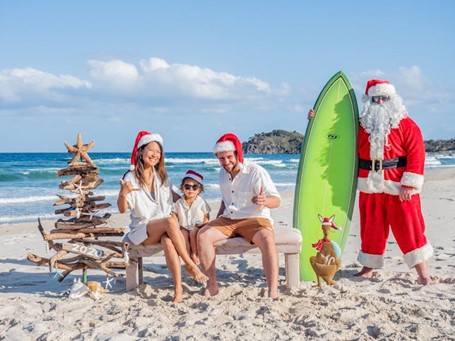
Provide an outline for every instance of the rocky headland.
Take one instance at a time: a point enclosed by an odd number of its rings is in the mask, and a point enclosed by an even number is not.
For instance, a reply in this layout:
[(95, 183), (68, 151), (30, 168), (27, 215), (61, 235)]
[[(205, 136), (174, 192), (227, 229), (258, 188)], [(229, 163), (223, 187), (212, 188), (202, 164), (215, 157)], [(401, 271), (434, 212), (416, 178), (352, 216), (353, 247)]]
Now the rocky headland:
[[(242, 144), (244, 153), (251, 154), (299, 154), (304, 139), (304, 135), (296, 131), (274, 130), (272, 132), (255, 134), (255, 135)], [(446, 155), (451, 155), (455, 154), (455, 139), (451, 139), (447, 140), (429, 140), (425, 141), (425, 148), (427, 153), (441, 154)]]

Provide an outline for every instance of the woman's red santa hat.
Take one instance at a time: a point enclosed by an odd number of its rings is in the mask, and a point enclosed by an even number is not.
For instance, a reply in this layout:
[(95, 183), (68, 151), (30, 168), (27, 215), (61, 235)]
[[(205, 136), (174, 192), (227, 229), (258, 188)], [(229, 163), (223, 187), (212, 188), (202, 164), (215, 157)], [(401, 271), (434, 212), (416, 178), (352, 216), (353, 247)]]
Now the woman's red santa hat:
[(396, 94), (396, 91), (394, 86), (388, 81), (386, 80), (372, 79), (367, 82), (367, 84), (365, 92), (365, 97), (367, 97), (367, 99), (371, 99), (371, 97), (376, 96), (390, 96)]
[(242, 145), (240, 141), (236, 135), (232, 133), (226, 133), (218, 139), (212, 151), (216, 154), (219, 152), (234, 151), (238, 152), (237, 153), (237, 158), (239, 163), (243, 163), (243, 152)]
[(136, 160), (137, 150), (143, 146), (148, 144), (152, 142), (156, 142), (163, 146), (163, 141), (162, 137), (158, 134), (154, 134), (146, 131), (140, 131), (137, 135), (131, 156), (131, 161), (130, 170), (134, 170), (135, 168), (135, 164)]
[(196, 181), (200, 184), (203, 184), (203, 181), (204, 177), (199, 173), (193, 170), (188, 170), (185, 174), (184, 178), (190, 178)]

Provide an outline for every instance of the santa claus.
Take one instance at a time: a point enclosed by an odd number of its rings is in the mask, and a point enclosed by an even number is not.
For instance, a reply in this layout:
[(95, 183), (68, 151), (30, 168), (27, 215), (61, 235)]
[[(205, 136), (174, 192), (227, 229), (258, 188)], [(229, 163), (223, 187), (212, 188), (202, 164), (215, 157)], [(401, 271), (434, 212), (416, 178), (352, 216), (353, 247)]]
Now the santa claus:
[(364, 266), (357, 275), (369, 278), (373, 276), (373, 269), (383, 267), (386, 243), (391, 229), (400, 248), (403, 253), (406, 264), (411, 268), (415, 267), (422, 284), (431, 284), (431, 279), (428, 274), (426, 262), (433, 254), (433, 249), (425, 235), (425, 225), (421, 210), (419, 193), (421, 192), (424, 178), (425, 149), (421, 131), (413, 120), (409, 118), (401, 97), (397, 95), (394, 86), (387, 81), (375, 79), (368, 81), (363, 99), (364, 107), (361, 115), (358, 139), (359, 166), (358, 181), (361, 230), (361, 250), (357, 260)]

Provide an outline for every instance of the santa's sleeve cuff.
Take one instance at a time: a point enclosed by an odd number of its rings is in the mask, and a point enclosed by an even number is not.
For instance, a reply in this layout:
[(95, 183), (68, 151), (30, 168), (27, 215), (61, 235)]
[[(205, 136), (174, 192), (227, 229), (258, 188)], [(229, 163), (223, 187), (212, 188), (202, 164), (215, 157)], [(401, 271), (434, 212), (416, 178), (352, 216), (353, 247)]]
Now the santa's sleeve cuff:
[(402, 185), (411, 187), (416, 189), (418, 191), (416, 192), (421, 192), (423, 186), (424, 180), (424, 176), (420, 174), (407, 172), (404, 172), (402, 177), (401, 182)]

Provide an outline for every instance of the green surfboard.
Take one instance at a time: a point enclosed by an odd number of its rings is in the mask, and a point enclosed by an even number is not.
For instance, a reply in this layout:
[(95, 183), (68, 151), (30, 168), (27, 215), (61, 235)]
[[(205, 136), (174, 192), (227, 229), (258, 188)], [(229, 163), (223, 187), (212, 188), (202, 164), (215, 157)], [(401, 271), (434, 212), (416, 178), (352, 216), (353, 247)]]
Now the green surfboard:
[(308, 123), (302, 148), (297, 177), (295, 194), (293, 223), (302, 233), (302, 251), (300, 255), (300, 280), (305, 281), (313, 281), (317, 278), (308, 260), (318, 252), (311, 245), (323, 238), (323, 234), (318, 214), (328, 218), (335, 214), (334, 222), (342, 231), (332, 229), (329, 238), (340, 246), (342, 252), (345, 246), (348, 235), (356, 193), (358, 160), (357, 153), (358, 109), (355, 94), (345, 74), (340, 71), (333, 76), (323, 88), (314, 106), (315, 117)]

